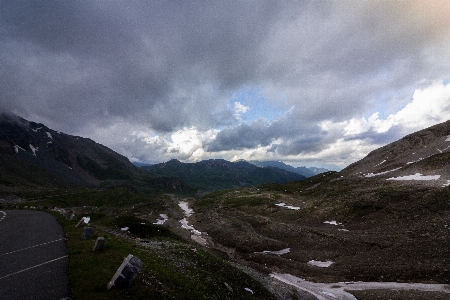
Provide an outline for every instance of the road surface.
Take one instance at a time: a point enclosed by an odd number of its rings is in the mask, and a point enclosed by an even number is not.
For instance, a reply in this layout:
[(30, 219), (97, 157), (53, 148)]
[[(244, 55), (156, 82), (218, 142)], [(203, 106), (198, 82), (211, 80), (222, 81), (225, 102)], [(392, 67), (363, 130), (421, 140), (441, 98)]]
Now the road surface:
[(0, 299), (60, 299), (69, 298), (70, 294), (68, 275), (68, 259), (64, 232), (54, 216), (42, 211), (24, 210), (0, 210)]

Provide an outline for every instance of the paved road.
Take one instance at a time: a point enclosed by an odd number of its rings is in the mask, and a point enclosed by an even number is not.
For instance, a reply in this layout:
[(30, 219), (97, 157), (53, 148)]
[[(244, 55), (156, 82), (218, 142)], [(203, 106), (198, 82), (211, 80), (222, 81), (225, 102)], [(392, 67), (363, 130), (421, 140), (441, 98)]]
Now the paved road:
[(70, 294), (68, 275), (68, 259), (63, 230), (54, 217), (47, 213), (39, 211), (4, 210), (0, 212), (0, 299), (53, 299), (58, 299), (68, 298)]

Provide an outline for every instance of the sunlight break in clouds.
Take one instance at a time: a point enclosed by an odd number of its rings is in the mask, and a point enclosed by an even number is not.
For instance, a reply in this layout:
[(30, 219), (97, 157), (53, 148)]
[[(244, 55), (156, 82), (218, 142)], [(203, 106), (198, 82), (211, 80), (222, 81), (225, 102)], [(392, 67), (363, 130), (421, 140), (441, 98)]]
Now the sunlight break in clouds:
[(412, 101), (399, 111), (397, 113), (389, 115), (386, 119), (379, 119), (379, 113), (377, 112), (367, 119), (364, 118), (354, 119), (339, 124), (344, 126), (344, 135), (346, 136), (365, 133), (371, 129), (378, 133), (382, 133), (386, 132), (394, 126), (399, 125), (405, 129), (406, 134), (443, 122), (450, 119), (450, 83), (445, 85), (442, 81), (435, 82), (422, 89), (418, 89), (413, 93)]

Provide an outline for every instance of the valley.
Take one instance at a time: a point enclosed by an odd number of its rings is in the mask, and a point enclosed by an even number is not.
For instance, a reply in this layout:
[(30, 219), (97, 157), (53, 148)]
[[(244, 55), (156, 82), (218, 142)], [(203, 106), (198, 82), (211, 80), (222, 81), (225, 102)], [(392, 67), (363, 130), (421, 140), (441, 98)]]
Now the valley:
[[(184, 164), (175, 160), (156, 166), (138, 168), (121, 156), (103, 148), (92, 141), (84, 141), (79, 149), (75, 138), (67, 136), (60, 140), (50, 129), (30, 130), (39, 125), (22, 121), (25, 125), (16, 127), (3, 123), (2, 164), (0, 171), (0, 208), (5, 211), (20, 209), (36, 209), (48, 211), (56, 216), (66, 230), (70, 260), (69, 273), (75, 299), (123, 298), (127, 291), (118, 291), (108, 295), (100, 288), (106, 278), (99, 276), (92, 284), (80, 275), (86, 267), (107, 277), (118, 259), (132, 252), (140, 255), (146, 265), (139, 279), (130, 291), (131, 295), (151, 295), (159, 299), (190, 298), (258, 299), (448, 299), (450, 292), (450, 185), (450, 163), (450, 121), (423, 130), (372, 152), (368, 156), (339, 172), (330, 171), (299, 180), (288, 180), (300, 175), (283, 170), (257, 167), (246, 162), (229, 162), (222, 160), (211, 160), (196, 164)], [(88, 217), (98, 236), (105, 235), (108, 246), (101, 256), (89, 256), (92, 261), (100, 259), (102, 263), (85, 264), (87, 249), (93, 246), (79, 238), (81, 229), (74, 227), (81, 217)], [(50, 136), (44, 132), (51, 132), (53, 148), (43, 149)], [(24, 148), (28, 138), (35, 139), (28, 151)], [(277, 177), (283, 178), (281, 183), (268, 179)], [(54, 153), (67, 153), (65, 160)], [(86, 146), (96, 150), (86, 151)]]

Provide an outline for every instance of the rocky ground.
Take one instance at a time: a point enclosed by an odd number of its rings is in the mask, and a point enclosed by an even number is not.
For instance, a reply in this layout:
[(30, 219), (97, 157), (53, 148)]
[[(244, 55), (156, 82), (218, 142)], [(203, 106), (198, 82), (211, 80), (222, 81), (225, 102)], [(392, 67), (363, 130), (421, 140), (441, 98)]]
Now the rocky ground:
[[(196, 229), (208, 233), (211, 247), (222, 253), (224, 257), (240, 262), (266, 274), (274, 272), (288, 273), (312, 282), (341, 282), (345, 281), (392, 282), (450, 283), (450, 251), (448, 247), (450, 240), (450, 191), (445, 188), (434, 188), (418, 184), (413, 188), (384, 180), (372, 181), (368, 185), (365, 178), (347, 180), (337, 173), (330, 173), (320, 180), (277, 186), (267, 186), (259, 189), (251, 188), (219, 193), (192, 202), (195, 213), (189, 220)], [(381, 299), (388, 291), (356, 292), (362, 299)], [(310, 262), (333, 262), (327, 267), (318, 266)], [(398, 297), (404, 297), (405, 292), (401, 292)], [(422, 293), (418, 291), (410, 295)]]

